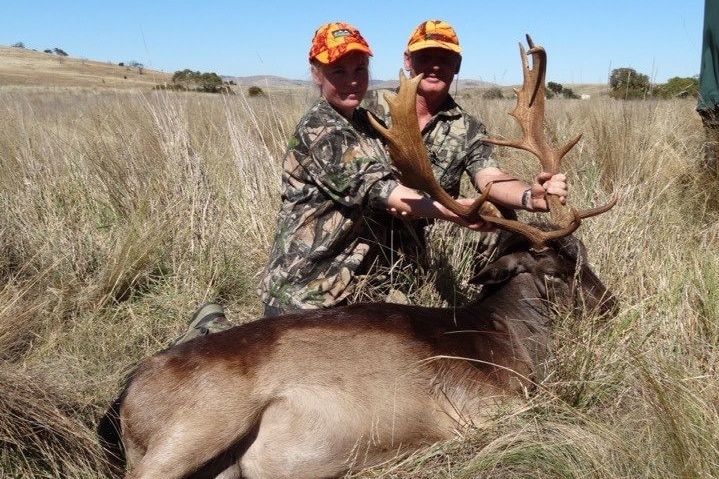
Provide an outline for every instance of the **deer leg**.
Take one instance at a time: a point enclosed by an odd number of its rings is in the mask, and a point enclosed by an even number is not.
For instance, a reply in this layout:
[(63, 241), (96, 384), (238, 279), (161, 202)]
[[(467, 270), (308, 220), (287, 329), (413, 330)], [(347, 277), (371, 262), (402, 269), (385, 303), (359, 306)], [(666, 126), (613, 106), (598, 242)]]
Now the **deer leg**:
[[(148, 446), (141, 458), (133, 464), (129, 462), (131, 470), (125, 479), (179, 479), (190, 477), (212, 462), (216, 467), (224, 454), (232, 448), (252, 427), (252, 420), (238, 411), (233, 412), (237, 414), (219, 414), (216, 409), (212, 415), (199, 414), (191, 419), (186, 418), (182, 423), (156, 430), (148, 441)], [(239, 470), (228, 463), (224, 471), (218, 477), (225, 479), (239, 479)]]
[(279, 399), (270, 404), (263, 412), (256, 439), (248, 449), (240, 461), (243, 479), (263, 479), (337, 477), (349, 469), (348, 457), (352, 452), (353, 444), (347, 444), (347, 437), (353, 437), (352, 425), (346, 421), (354, 413), (343, 408), (344, 399), (329, 391), (325, 393), (302, 391), (291, 396)]
[(201, 442), (196, 444), (192, 451), (184, 447), (177, 447), (171, 442), (164, 442), (160, 447), (150, 448), (137, 465), (126, 475), (124, 479), (152, 479), (156, 478), (171, 479), (182, 479), (198, 469), (213, 457), (202, 456), (203, 451), (214, 451), (211, 446)]

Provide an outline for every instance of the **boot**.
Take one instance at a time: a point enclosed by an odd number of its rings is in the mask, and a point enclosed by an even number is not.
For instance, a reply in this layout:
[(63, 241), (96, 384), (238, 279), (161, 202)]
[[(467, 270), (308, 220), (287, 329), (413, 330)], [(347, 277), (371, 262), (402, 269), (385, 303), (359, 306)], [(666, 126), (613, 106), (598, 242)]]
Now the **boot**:
[(200, 336), (205, 336), (209, 334), (226, 330), (233, 326), (225, 316), (224, 311), (221, 305), (213, 302), (202, 304), (191, 317), (188, 329), (184, 334), (173, 341), (170, 346), (174, 346), (185, 342)]

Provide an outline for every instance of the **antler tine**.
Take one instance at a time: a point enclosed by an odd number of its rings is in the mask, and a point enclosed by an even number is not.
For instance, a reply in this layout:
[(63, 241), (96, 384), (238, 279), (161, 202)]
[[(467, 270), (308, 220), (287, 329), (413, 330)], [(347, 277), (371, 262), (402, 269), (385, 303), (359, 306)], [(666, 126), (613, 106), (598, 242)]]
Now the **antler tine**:
[[(509, 113), (518, 121), (524, 135), (521, 140), (486, 139), (488, 143), (522, 149), (531, 153), (539, 159), (542, 166), (542, 170), (553, 174), (558, 173), (561, 159), (580, 139), (580, 134), (561, 148), (555, 149), (550, 146), (544, 137), (545, 85), (547, 55), (543, 47), (535, 45), (530, 36), (526, 35), (529, 50), (527, 51), (520, 42), (519, 46), (523, 69), (523, 84), (520, 90), (515, 89), (517, 100), (515, 108)], [(558, 197), (552, 197), (548, 198), (550, 212), (555, 223), (566, 226), (573, 221), (574, 215), (563, 206)], [(530, 67), (528, 61), (528, 56), (532, 56), (532, 66)]]
[(392, 123), (391, 129), (384, 128), (370, 113), (369, 118), (371, 124), (387, 141), (390, 156), (400, 182), (405, 186), (423, 191), (455, 214), (469, 221), (476, 221), (480, 219), (480, 210), (489, 192), (489, 188), (469, 206), (463, 205), (459, 203), (441, 187), (434, 175), (423, 141), (416, 112), (416, 93), (418, 85), (422, 78), (422, 73), (409, 80), (400, 69), (399, 74), (400, 88), (394, 98), (385, 93), (385, 98), (389, 106)]
[[(540, 161), (543, 171), (553, 174), (558, 174), (561, 160), (581, 138), (581, 133), (557, 150), (552, 148), (546, 140), (543, 132), (544, 122), (546, 62), (548, 57), (543, 47), (535, 45), (530, 36), (526, 35), (529, 50), (527, 51), (520, 42), (519, 46), (523, 69), (523, 84), (520, 90), (514, 89), (517, 97), (516, 107), (509, 113), (518, 121), (524, 135), (521, 140), (506, 140), (490, 138), (484, 141), (501, 146), (507, 146), (522, 149), (535, 155)], [(604, 206), (578, 212), (573, 208), (565, 207), (557, 196), (549, 194), (546, 199), (553, 223), (559, 226), (558, 230), (549, 233), (538, 229), (530, 233), (524, 231), (529, 225), (520, 222), (522, 232), (517, 225), (501, 224), (506, 221), (488, 220), (505, 229), (511, 229), (528, 237), (538, 248), (551, 239), (571, 234), (579, 226), (581, 219), (602, 213), (613, 207), (617, 200), (616, 195)], [(528, 56), (532, 56), (532, 68), (528, 63)]]
[[(523, 68), (523, 85), (521, 89), (514, 89), (517, 99), (516, 107), (510, 113), (518, 122), (523, 132), (523, 136), (521, 140), (486, 139), (490, 143), (522, 149), (533, 154), (540, 160), (543, 170), (552, 173), (558, 173), (560, 159), (580, 140), (580, 134), (561, 149), (555, 150), (545, 140), (543, 132), (545, 96), (544, 91), (547, 55), (543, 47), (535, 46), (529, 34), (527, 39), (530, 48), (527, 52), (523, 45), (519, 44), (520, 52)], [(531, 54), (532, 58), (532, 68), (528, 63), (528, 58)]]
[(604, 205), (586, 210), (578, 211), (572, 207), (569, 214), (570, 218), (566, 224), (558, 229), (550, 231), (545, 231), (525, 223), (500, 217), (482, 216), (482, 219), (493, 224), (502, 229), (515, 232), (524, 236), (530, 241), (532, 250), (536, 251), (540, 251), (546, 248), (546, 244), (550, 241), (567, 236), (575, 231), (580, 225), (582, 219), (602, 214), (612, 208), (616, 203), (618, 199), (618, 195), (615, 191), (609, 201)]

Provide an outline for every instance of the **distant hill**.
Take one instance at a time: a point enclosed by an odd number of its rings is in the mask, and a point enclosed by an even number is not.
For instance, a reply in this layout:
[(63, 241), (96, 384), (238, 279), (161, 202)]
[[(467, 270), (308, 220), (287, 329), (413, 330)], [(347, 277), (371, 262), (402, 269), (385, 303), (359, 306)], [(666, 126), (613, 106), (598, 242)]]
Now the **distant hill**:
[[(227, 76), (222, 78), (228, 81), (233, 81), (237, 85), (241, 87), (257, 86), (262, 87), (278, 88), (311, 87), (313, 82), (306, 80), (292, 80), (275, 76), (257, 76), (235, 77)], [(459, 79), (457, 85), (458, 89), (471, 88), (485, 89), (498, 86), (496, 84), (482, 81)], [(399, 84), (398, 80), (373, 80), (370, 85), (370, 89), (392, 89), (397, 88)]]
[[(41, 52), (24, 48), (0, 46), (0, 88), (7, 86), (70, 87), (137, 89), (149, 89), (157, 85), (169, 83), (174, 73), (163, 72), (142, 67), (130, 66)], [(264, 89), (291, 89), (312, 87), (311, 81), (285, 78), (276, 76), (224, 76), (223, 80), (234, 83), (237, 88), (244, 89), (254, 85)], [(497, 87), (511, 95), (511, 87), (503, 86), (488, 82), (459, 78), (453, 88), (459, 89), (484, 90)], [(608, 91), (607, 85), (564, 85), (578, 94), (587, 93), (595, 94)], [(373, 80), (369, 88), (376, 89), (383, 88), (392, 89), (398, 86), (398, 80)]]
[[(174, 73), (163, 72), (146, 68), (139, 69), (131, 66), (58, 55), (54, 53), (46, 53), (24, 48), (0, 46), (0, 86), (23, 86), (68, 87), (151, 88), (156, 85), (170, 82)], [(289, 79), (276, 76), (223, 76), (224, 81), (233, 82), (239, 89), (254, 86), (271, 89), (275, 88), (282, 89), (312, 87), (312, 82), (308, 80)], [(490, 83), (460, 79), (457, 88), (488, 88), (496, 85)], [(397, 88), (398, 80), (374, 80), (370, 88)]]
[(311, 87), (312, 83), (307, 80), (294, 80), (276, 76), (267, 75), (265, 76), (248, 76), (242, 77), (224, 76), (222, 80), (234, 82), (239, 87), (243, 87), (257, 86), (263, 88), (279, 88), (283, 89), (292, 88), (302, 88)]
[[(500, 87), (497, 84), (488, 82), (468, 79), (463, 79), (461, 78), (454, 81), (452, 89), (454, 90), (455, 87), (459, 90), (470, 88), (475, 89), (487, 89), (496, 87)], [(373, 81), (370, 87), (372, 89), (393, 89), (399, 86), (399, 80), (385, 80), (383, 81)]]
[(0, 46), (0, 86), (8, 86), (81, 87), (142, 88), (150, 88), (155, 85), (170, 81), (172, 74), (147, 69), (143, 69), (104, 62), (75, 58), (21, 48)]

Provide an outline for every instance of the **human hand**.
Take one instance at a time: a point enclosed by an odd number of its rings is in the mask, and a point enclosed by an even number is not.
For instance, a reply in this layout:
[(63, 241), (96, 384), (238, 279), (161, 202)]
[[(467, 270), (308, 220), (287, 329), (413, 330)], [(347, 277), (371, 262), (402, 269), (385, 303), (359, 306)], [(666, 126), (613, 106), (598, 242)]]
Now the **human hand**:
[(533, 209), (546, 210), (547, 206), (546, 195), (551, 194), (557, 196), (562, 204), (565, 204), (568, 194), (568, 187), (565, 174), (559, 173), (553, 175), (547, 172), (541, 172), (536, 177), (534, 183), (531, 188), (531, 196)]
[[(452, 221), (462, 226), (475, 231), (480, 231), (485, 232), (490, 231), (494, 231), (495, 229), (494, 225), (484, 220), (480, 217), (472, 221), (468, 221), (460, 217), (458, 217)], [(469, 207), (473, 205), (477, 199), (475, 198), (459, 198), (455, 200), (458, 204)]]

